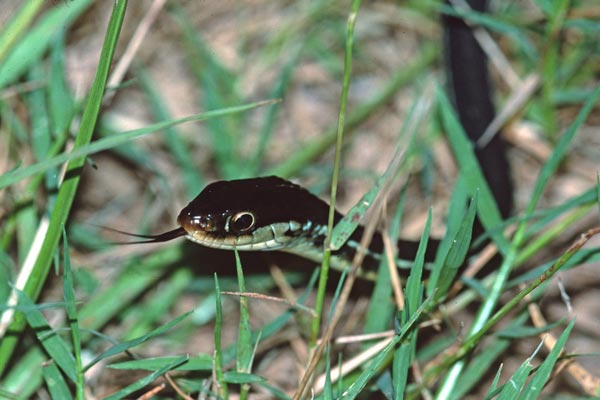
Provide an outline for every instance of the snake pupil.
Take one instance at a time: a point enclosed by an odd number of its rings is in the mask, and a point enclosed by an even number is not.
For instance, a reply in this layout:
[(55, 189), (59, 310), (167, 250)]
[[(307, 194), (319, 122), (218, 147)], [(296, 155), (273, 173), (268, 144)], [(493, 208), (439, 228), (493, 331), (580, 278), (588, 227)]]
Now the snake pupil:
[(253, 214), (248, 212), (241, 212), (233, 216), (231, 223), (231, 227), (236, 231), (241, 232), (246, 231), (250, 229), (254, 226), (255, 220)]

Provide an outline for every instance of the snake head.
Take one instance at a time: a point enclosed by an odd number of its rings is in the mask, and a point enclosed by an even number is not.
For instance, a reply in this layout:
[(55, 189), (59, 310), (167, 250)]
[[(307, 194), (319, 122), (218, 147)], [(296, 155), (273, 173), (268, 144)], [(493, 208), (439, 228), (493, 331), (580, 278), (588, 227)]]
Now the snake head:
[(328, 207), (324, 202), (301, 187), (278, 177), (270, 177), (215, 182), (209, 185), (179, 213), (178, 223), (186, 232), (186, 238), (206, 246), (225, 249), (252, 250), (270, 250), (283, 248), (301, 234), (303, 228), (310, 225), (312, 221), (326, 219)]
[(181, 236), (205, 246), (222, 249), (255, 250), (289, 250), (296, 245), (321, 242), (325, 233), (328, 214), (328, 205), (320, 199), (301, 187), (281, 178), (273, 176), (258, 178), (215, 182), (209, 185), (179, 213), (177, 220), (180, 227), (170, 231), (154, 235), (143, 235), (105, 228), (116, 232), (146, 240), (121, 243), (126, 244), (166, 242)]

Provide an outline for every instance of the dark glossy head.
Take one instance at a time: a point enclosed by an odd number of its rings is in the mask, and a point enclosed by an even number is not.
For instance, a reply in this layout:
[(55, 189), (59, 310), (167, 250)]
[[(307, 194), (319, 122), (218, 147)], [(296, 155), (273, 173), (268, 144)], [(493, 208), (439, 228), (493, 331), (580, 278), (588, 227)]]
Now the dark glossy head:
[(292, 238), (295, 232), (310, 222), (321, 224), (326, 223), (328, 211), (327, 204), (301, 187), (278, 177), (267, 177), (228, 181), (218, 181), (209, 185), (190, 203), (182, 210), (178, 217), (178, 222), (185, 230), (189, 239), (210, 247), (248, 249), (274, 249), (284, 247), (285, 236)]

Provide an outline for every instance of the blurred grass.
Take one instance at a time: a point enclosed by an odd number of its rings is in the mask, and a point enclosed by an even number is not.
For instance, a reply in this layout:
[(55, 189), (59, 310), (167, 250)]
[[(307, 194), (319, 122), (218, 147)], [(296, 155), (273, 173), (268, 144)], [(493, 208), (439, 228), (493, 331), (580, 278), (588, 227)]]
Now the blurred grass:
[[(343, 35), (349, 7), (341, 2), (281, 5), (278, 12), (260, 8), (261, 19), (249, 28), (244, 24), (253, 18), (252, 6), (241, 5), (227, 18), (215, 11), (215, 18), (199, 20), (183, 3), (173, 1), (161, 16), (167, 24), (161, 39), (176, 39), (171, 47), (188, 73), (184, 86), (192, 88), (192, 112), (180, 113), (163, 81), (183, 78), (158, 76), (148, 54), (137, 56), (128, 84), (117, 88), (116, 104), (100, 106), (112, 62), (118, 60), (142, 7), (129, 3), (123, 34), (118, 33), (127, 2), (117, 1), (91, 91), (84, 99), (73, 89), (73, 49), (84, 32), (93, 32), (91, 18), (109, 7), (86, 1), (50, 4), (25, 2), (0, 30), (0, 165), (4, 168), (0, 177), (0, 296), (3, 306), (24, 315), (0, 344), (0, 395), (7, 398), (49, 397), (82, 399), (86, 389), (101, 397), (121, 398), (143, 395), (169, 370), (191, 371), (173, 378), (184, 389), (195, 393), (246, 394), (261, 390), (283, 400), (294, 391), (276, 376), (264, 375), (264, 361), (281, 355), (291, 339), (306, 344), (311, 331), (305, 317), (291, 308), (254, 323), (261, 306), (242, 296), (237, 307), (219, 293), (222, 288), (277, 293), (271, 276), (251, 273), (243, 257), (228, 257), (228, 265), (213, 266), (179, 243), (146, 251), (109, 247), (99, 233), (76, 222), (88, 219), (85, 202), (100, 196), (92, 215), (114, 216), (132, 231), (137, 223), (126, 214), (133, 210), (144, 216), (161, 216), (158, 221), (144, 219), (141, 230), (156, 229), (196, 194), (210, 180), (273, 174), (288, 177), (312, 175), (309, 183), (329, 182), (331, 148), (337, 135), (334, 126), (343, 75)], [(523, 12), (520, 4), (497, 4), (494, 16), (455, 10), (437, 2), (409, 3), (400, 7), (365, 3), (359, 11), (346, 120), (340, 120), (346, 134), (342, 155), (355, 168), (353, 148), (370, 131), (373, 142), (384, 131), (400, 131), (385, 115), (398, 114), (409, 121), (412, 115), (400, 106), (408, 97), (428, 97), (423, 83), (440, 77), (440, 40), (424, 26), (438, 26), (439, 13), (459, 14), (491, 31), (520, 77), (539, 72), (542, 86), (516, 118), (538, 125), (543, 141), (554, 148), (529, 193), (530, 199), (513, 221), (521, 227), (513, 239), (504, 237), (491, 199), (443, 91), (439, 87), (434, 105), (407, 151), (409, 169), (435, 191), (438, 163), (435, 145), (445, 131), (462, 174), (451, 191), (441, 250), (429, 282), (421, 282), (423, 247), (404, 286), (407, 306), (400, 312), (392, 301), (388, 267), (382, 263), (376, 284), (367, 292), (368, 311), (359, 316), (348, 311), (348, 320), (357, 320), (353, 331), (377, 333), (396, 325), (390, 344), (339, 381), (332, 378), (338, 364), (355, 355), (355, 349), (328, 348), (326, 369), (331, 378), (321, 398), (334, 398), (345, 392), (350, 399), (378, 390), (396, 398), (415, 398), (423, 390), (438, 391), (437, 398), (458, 398), (487, 390), (497, 398), (536, 397), (551, 378), (558, 356), (577, 332), (577, 323), (553, 323), (532, 329), (522, 302), (512, 301), (498, 314), (497, 298), (514, 296), (516, 285), (524, 282), (534, 301), (549, 295), (549, 284), (531, 281), (560, 266), (564, 270), (600, 260), (596, 247), (559, 257), (566, 232), (590, 222), (590, 211), (599, 206), (600, 189), (597, 181), (549, 206), (543, 197), (552, 193), (553, 178), (583, 154), (596, 163), (600, 153), (591, 145), (582, 152), (576, 138), (597, 115), (597, 25), (592, 17), (598, 6), (539, 1), (534, 16)], [(510, 254), (500, 272), (487, 279), (471, 278), (456, 297), (445, 300), (454, 272), (465, 252), (475, 208), (502, 254)], [(118, 207), (85, 185), (97, 171), (80, 180), (79, 170), (91, 170), (82, 157), (92, 155), (101, 168), (109, 157), (126, 166), (98, 191), (131, 198)], [(484, 337), (467, 337), (453, 329), (452, 314), (485, 297), (489, 299), (474, 326), (490, 331), (483, 351), (476, 351)], [(315, 114), (294, 115), (292, 104), (303, 100), (332, 103), (316, 135), (305, 137), (295, 123)], [(512, 342), (562, 326), (558, 344), (549, 352), (529, 347), (527, 355), (508, 353)], [(389, 225), (390, 237), (396, 238), (413, 211), (414, 180), (409, 180)], [(410, 55), (373, 52), (394, 39), (399, 28), (419, 44)], [(422, 322), (440, 316), (439, 307), (451, 313), (438, 322), (446, 334), (423, 346), (417, 338)], [(114, 113), (128, 114), (128, 102), (138, 102), (145, 111), (144, 128), (119, 124)], [(35, 265), (17, 308), (6, 303), (24, 265)], [(301, 292), (296, 301), (303, 305), (311, 296), (318, 274), (309, 279), (289, 273), (284, 277)], [(382, 175), (364, 163), (359, 171), (342, 166), (341, 177)], [(82, 373), (92, 365), (113, 383), (109, 388)], [(424, 367), (425, 382), (416, 384), (410, 373), (417, 362)], [(498, 84), (497, 103), (500, 108), (511, 90)], [(203, 125), (180, 126), (184, 114), (191, 120), (210, 118)], [(185, 356), (197, 341), (209, 342), (208, 349)], [(436, 217), (429, 214), (421, 242), (423, 246)], [(115, 369), (143, 372), (118, 381)], [(258, 110), (261, 99), (277, 99), (284, 102)], [(231, 37), (210, 29), (222, 19)], [(68, 161), (70, 174), (59, 186), (59, 172)], [(508, 279), (510, 270), (526, 263), (532, 272), (518, 271)], [(523, 366), (496, 374), (500, 363)], [(159, 59), (165, 49), (148, 37), (145, 45), (155, 45)], [(137, 141), (130, 139), (158, 130), (162, 133)], [(239, 281), (224, 273), (237, 265)], [(210, 325), (210, 335), (199, 337), (202, 325)], [(385, 144), (379, 150), (382, 161), (390, 154)], [(132, 100), (125, 96), (132, 89), (142, 94)], [(407, 14), (424, 23), (411, 27)], [(48, 274), (53, 263), (62, 280)], [(336, 302), (337, 296), (327, 291), (326, 299)], [(143, 187), (143, 196), (134, 190), (135, 183)], [(63, 249), (57, 246), (66, 227)], [(479, 190), (468, 211), (465, 204)], [(168, 200), (157, 194), (170, 189)], [(214, 366), (217, 385), (210, 385)], [(263, 343), (279, 343), (265, 351)], [(211, 274), (218, 267), (219, 281)], [(49, 217), (48, 234), (42, 234)], [(519, 335), (502, 335), (504, 329)]]
[[(46, 232), (41, 231), (44, 235), (44, 239), (34, 264), (23, 285), (17, 289), (22, 290), (24, 295), (35, 301), (39, 295), (46, 280), (62, 230), (67, 220), (79, 181), (79, 171), (85, 163), (85, 158), (72, 159), (65, 172), (66, 179), (60, 187), (48, 224)], [(99, 112), (110, 65), (125, 12), (126, 2), (122, 1), (116, 3), (110, 20), (95, 79), (82, 116), (81, 125), (73, 146), (76, 149), (85, 145), (90, 142)], [(19, 334), (25, 326), (25, 318), (18, 312), (8, 328), (9, 336), (5, 337), (0, 345), (0, 374), (5, 369), (17, 344)], [(0, 87), (4, 86), (0, 82)]]

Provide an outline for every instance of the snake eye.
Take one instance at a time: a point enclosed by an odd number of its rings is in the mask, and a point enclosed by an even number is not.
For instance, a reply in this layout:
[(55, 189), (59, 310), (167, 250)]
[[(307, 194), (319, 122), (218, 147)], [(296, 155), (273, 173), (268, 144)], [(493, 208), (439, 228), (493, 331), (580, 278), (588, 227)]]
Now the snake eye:
[(252, 228), (255, 223), (255, 219), (254, 215), (250, 212), (244, 211), (245, 212), (240, 212), (234, 215), (231, 219), (229, 223), (229, 227), (235, 231), (240, 232), (244, 232)]

